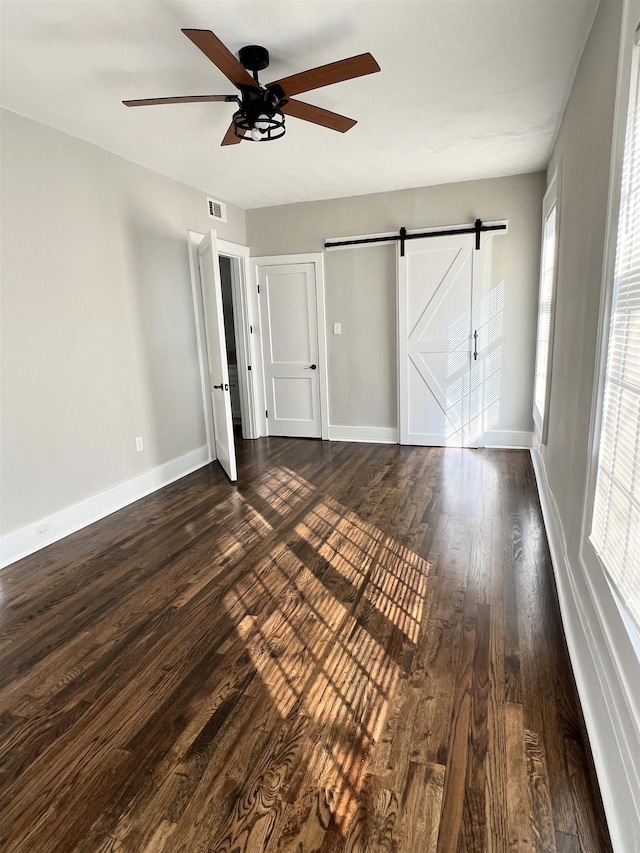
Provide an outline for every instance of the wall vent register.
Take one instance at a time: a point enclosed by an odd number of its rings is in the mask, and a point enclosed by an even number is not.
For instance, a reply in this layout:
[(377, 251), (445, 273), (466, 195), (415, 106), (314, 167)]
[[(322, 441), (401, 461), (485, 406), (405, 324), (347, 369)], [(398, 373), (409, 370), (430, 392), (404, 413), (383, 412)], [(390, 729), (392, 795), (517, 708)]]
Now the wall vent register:
[(208, 213), (209, 217), (218, 221), (226, 223), (227, 221), (227, 215), (226, 204), (209, 197), (207, 199)]

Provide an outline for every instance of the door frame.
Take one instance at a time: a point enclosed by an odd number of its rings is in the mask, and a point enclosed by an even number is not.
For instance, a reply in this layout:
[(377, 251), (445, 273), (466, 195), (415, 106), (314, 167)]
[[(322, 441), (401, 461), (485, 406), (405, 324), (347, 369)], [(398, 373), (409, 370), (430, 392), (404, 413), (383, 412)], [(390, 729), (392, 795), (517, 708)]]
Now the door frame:
[[(238, 358), (238, 378), (241, 403), (244, 399), (243, 418), (243, 437), (249, 439), (258, 438), (256, 422), (256, 400), (255, 353), (250, 334), (252, 319), (248, 269), (249, 247), (216, 238), (217, 253), (237, 260), (235, 267), (239, 272), (239, 276), (234, 275), (232, 266), (232, 292), (234, 312), (234, 321)], [(189, 258), (201, 392), (206, 437), (210, 462), (216, 459), (213, 421), (209, 397), (209, 387), (206, 333), (202, 292), (198, 260), (197, 247), (205, 235), (189, 230), (187, 234)]]
[(254, 315), (258, 320), (257, 325), (259, 340), (255, 341), (256, 335), (252, 337), (254, 345), (254, 362), (257, 368), (254, 381), (259, 379), (260, 389), (260, 397), (256, 399), (256, 417), (259, 434), (269, 436), (267, 419), (264, 414), (266, 408), (265, 402), (264, 368), (262, 356), (258, 363), (257, 352), (262, 353), (262, 331), (263, 327), (258, 296), (258, 267), (271, 266), (281, 266), (289, 264), (313, 264), (315, 274), (315, 282), (317, 333), (319, 360), (319, 373), (321, 436), (323, 440), (329, 440), (329, 407), (325, 296), (324, 253), (301, 254), (253, 257), (248, 260), (251, 280), (250, 297), (253, 301)]

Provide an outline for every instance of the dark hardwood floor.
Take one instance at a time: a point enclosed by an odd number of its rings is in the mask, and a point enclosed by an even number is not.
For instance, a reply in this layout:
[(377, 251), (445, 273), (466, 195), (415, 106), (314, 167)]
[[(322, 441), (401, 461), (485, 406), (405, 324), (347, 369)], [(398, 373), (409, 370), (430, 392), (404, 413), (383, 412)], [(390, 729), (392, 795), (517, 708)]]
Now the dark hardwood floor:
[(380, 853), (485, 851), (606, 852), (610, 847), (567, 654), (530, 462), (525, 452), (468, 451), (265, 438), (239, 445), (239, 485), (230, 486), (215, 463), (0, 573), (0, 847), (5, 853), (258, 851)]

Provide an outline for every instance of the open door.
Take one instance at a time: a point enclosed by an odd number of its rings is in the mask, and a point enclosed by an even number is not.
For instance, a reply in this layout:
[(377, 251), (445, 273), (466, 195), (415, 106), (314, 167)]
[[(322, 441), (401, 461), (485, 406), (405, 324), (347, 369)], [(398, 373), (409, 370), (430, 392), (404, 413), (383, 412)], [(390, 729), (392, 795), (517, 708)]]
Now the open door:
[(198, 245), (198, 253), (206, 332), (209, 375), (209, 387), (214, 429), (216, 456), (231, 481), (237, 481), (237, 473), (228, 367), (226, 348), (219, 263), (215, 232), (209, 231)]

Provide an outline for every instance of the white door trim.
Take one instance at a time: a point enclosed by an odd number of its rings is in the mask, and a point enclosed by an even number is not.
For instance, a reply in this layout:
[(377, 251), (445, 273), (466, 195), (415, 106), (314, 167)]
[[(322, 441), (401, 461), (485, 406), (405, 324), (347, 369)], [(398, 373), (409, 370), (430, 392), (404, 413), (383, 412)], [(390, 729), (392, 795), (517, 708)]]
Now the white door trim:
[[(255, 300), (258, 311), (254, 316), (259, 316), (259, 305), (257, 297), (258, 275), (257, 268), (265, 266), (277, 266), (289, 264), (313, 264), (315, 268), (316, 296), (317, 334), (318, 341), (321, 431), (322, 440), (329, 440), (329, 417), (328, 379), (326, 323), (324, 266), (324, 257), (323, 253), (285, 255), (254, 257), (249, 258), (249, 266), (251, 273), (251, 299)], [(259, 368), (261, 388), (260, 407), (256, 406), (256, 418), (259, 434), (268, 436), (268, 427), (265, 415), (264, 369), (262, 359), (260, 359)], [(254, 360), (257, 366), (256, 354), (261, 348), (261, 341), (254, 341)], [(258, 379), (257, 370), (254, 382)]]

